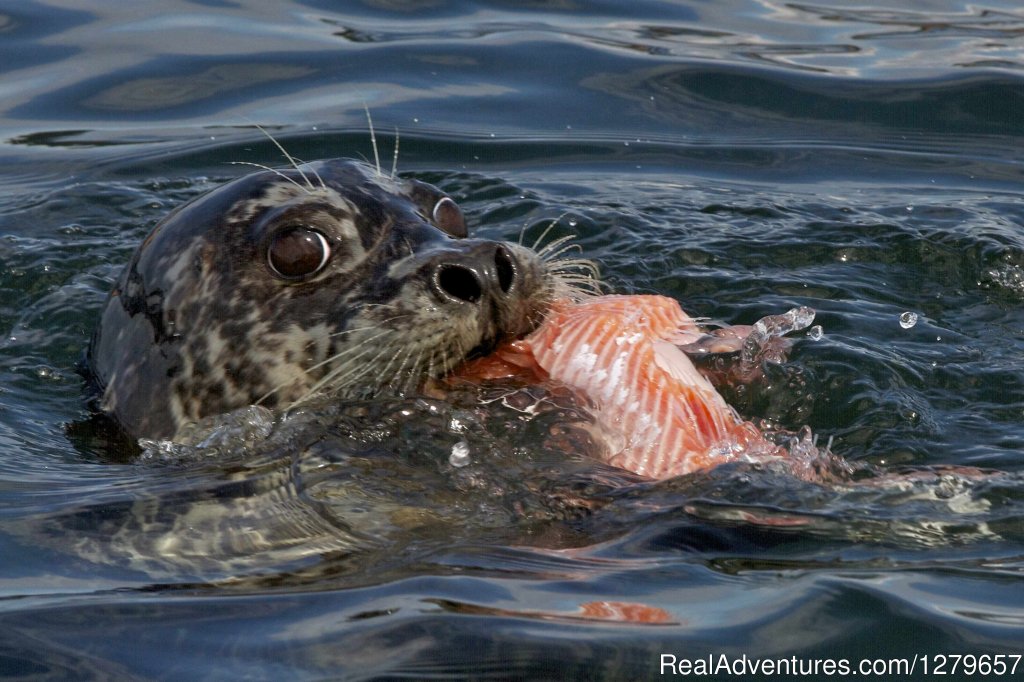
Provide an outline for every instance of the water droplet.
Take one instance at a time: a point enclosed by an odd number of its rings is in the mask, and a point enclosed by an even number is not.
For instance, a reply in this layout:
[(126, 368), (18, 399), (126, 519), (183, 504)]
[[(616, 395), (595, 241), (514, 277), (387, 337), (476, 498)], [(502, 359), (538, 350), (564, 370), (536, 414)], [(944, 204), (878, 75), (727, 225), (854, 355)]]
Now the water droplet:
[(571, 227), (575, 228), (578, 224), (578, 220), (574, 218), (570, 218), (568, 221), (568, 225)]
[(452, 446), (451, 453), (449, 457), (449, 462), (453, 467), (460, 468), (465, 466), (470, 463), (470, 451), (469, 444), (465, 441), (460, 441)]
[(811, 340), (817, 341), (822, 339), (824, 334), (823, 329), (821, 325), (814, 325), (808, 330), (807, 335)]
[(908, 311), (902, 313), (899, 317), (899, 323), (902, 328), (909, 329), (916, 325), (918, 318), (918, 314), (913, 312)]
[(448, 428), (451, 433), (461, 434), (466, 433), (472, 420), (471, 414), (460, 410), (458, 414), (453, 414), (449, 419)]

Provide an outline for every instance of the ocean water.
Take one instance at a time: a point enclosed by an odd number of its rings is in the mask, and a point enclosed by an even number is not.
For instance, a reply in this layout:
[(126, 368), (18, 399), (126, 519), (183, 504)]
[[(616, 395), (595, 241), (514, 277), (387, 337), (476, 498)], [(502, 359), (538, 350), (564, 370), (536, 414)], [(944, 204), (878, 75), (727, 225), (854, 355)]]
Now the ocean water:
[[(713, 678), (758, 679), (767, 660), (781, 679), (834, 679), (850, 668), (862, 677), (1014, 679), (1024, 673), (1024, 112), (1024, 11), (1012, 1), (822, 2), (478, 2), (104, 2), (0, 2), (0, 598), (0, 677), (19, 679), (645, 679), (683, 677), (683, 666), (713, 663)], [(672, 295), (692, 314), (743, 324), (802, 304), (815, 309), (822, 334), (797, 336), (788, 360), (749, 385), (722, 390), (744, 416), (781, 432), (809, 431), (861, 473), (849, 479), (808, 483), (772, 467), (730, 467), (656, 484), (586, 459), (559, 431), (572, 407), (537, 414), (471, 392), (441, 400), (418, 396), (331, 407), (329, 418), (277, 420), (268, 439), (162, 456), (128, 459), (86, 409), (78, 365), (111, 284), (139, 241), (172, 208), (249, 169), (237, 162), (287, 165), (265, 129), (296, 158), (373, 157), (365, 111), (370, 111), (385, 164), (397, 144), (399, 172), (434, 183), (459, 200), (474, 234), (507, 239), (573, 235), (583, 255), (598, 262), (609, 292)], [(461, 442), (470, 462), (454, 467), (449, 454)]]

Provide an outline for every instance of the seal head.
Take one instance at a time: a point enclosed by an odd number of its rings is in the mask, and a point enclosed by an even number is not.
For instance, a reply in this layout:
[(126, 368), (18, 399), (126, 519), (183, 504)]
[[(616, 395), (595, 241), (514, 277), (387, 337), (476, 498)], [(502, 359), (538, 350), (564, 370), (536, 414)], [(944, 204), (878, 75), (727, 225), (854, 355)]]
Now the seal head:
[(287, 170), (257, 172), (227, 184), (171, 212), (139, 246), (108, 299), (90, 345), (87, 362), (100, 390), (99, 404), (131, 437), (172, 438), (189, 422), (253, 404), (286, 409), (322, 394), (359, 397), (387, 390), (405, 393), (429, 378), (446, 374), (465, 359), (488, 351), (502, 339), (526, 334), (540, 323), (558, 284), (536, 252), (512, 243), (469, 238), (461, 211), (452, 199), (427, 183), (383, 175), (368, 165), (353, 160), (328, 160)]

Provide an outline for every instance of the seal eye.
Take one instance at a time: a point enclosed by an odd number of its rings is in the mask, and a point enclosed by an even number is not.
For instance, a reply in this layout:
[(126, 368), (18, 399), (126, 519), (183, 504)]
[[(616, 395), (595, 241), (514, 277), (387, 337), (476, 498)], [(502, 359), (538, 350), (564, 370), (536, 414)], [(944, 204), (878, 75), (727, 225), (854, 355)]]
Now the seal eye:
[(450, 197), (442, 197), (435, 205), (432, 214), (433, 221), (436, 226), (453, 237), (460, 238), (465, 238), (468, 234), (464, 217), (461, 210), (455, 202)]
[(272, 271), (281, 278), (292, 280), (310, 276), (320, 271), (327, 263), (331, 249), (323, 234), (307, 227), (293, 227), (282, 231), (274, 236), (268, 247), (267, 260)]

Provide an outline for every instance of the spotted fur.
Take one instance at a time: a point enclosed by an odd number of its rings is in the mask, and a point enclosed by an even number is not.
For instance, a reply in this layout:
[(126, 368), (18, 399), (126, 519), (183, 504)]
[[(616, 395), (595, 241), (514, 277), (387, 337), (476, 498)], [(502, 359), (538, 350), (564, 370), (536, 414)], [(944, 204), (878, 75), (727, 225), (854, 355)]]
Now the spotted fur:
[[(386, 176), (361, 162), (334, 159), (287, 170), (257, 172), (227, 184), (169, 214), (140, 245), (111, 294), (89, 349), (89, 366), (102, 390), (99, 405), (133, 437), (173, 438), (187, 423), (253, 404), (284, 410), (321, 395), (355, 396), (372, 392), (413, 390), (427, 378), (444, 374), (469, 356), (489, 348), (505, 337), (525, 334), (536, 326), (565, 281), (533, 250), (515, 244), (452, 236), (432, 222), (433, 209), (446, 195), (425, 183)], [(276, 231), (295, 225), (311, 227), (325, 235), (333, 253), (323, 271), (298, 283), (277, 278), (267, 263), (266, 246)], [(479, 281), (479, 296), (450, 294), (437, 274), (448, 265)]]

